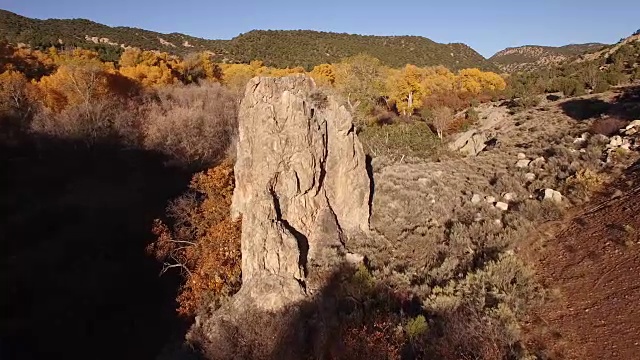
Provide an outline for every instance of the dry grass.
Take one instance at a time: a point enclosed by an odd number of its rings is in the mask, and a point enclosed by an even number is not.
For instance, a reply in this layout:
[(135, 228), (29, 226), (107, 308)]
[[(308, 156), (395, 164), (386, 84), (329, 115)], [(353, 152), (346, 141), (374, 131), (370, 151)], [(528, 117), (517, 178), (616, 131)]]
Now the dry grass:
[(41, 108), (35, 115), (30, 127), (32, 132), (42, 136), (81, 141), (88, 145), (111, 140), (131, 145), (135, 145), (139, 140), (139, 127), (138, 112), (133, 104), (128, 104), (118, 100), (103, 99), (94, 101), (89, 104), (80, 104), (71, 106), (59, 112), (52, 112), (45, 108)]
[(234, 94), (217, 83), (208, 83), (198, 86), (188, 86), (166, 87), (158, 90), (157, 101), (148, 102), (148, 109), (144, 122), (144, 143), (147, 148), (153, 149), (166, 153), (183, 164), (191, 164), (208, 165), (213, 164), (225, 156), (226, 150), (234, 140), (237, 127), (237, 100)]
[(365, 152), (369, 155), (375, 157), (384, 156), (398, 160), (408, 157), (431, 158), (438, 156), (442, 152), (440, 140), (437, 137), (425, 123), (420, 121), (411, 121), (411, 122), (391, 124), (392, 125), (373, 125), (363, 127), (358, 134), (359, 139), (363, 144)]

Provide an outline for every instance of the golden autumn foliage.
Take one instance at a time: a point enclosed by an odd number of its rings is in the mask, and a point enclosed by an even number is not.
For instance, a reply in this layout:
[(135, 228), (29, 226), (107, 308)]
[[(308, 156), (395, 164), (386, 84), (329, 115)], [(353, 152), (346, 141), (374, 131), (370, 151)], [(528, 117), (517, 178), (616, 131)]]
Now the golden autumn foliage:
[(387, 78), (387, 97), (396, 104), (398, 111), (404, 114), (412, 114), (416, 109), (429, 105), (425, 103), (424, 98), (439, 94), (452, 94), (467, 93), (476, 96), (484, 92), (490, 92), (504, 90), (506, 83), (500, 75), (490, 72), (484, 72), (478, 69), (463, 69), (456, 76), (447, 69), (441, 66), (436, 67), (420, 68), (412, 65), (408, 65), (398, 71), (393, 69), (388, 71), (390, 75)]
[(381, 64), (379, 60), (371, 56), (364, 54), (361, 54), (346, 58), (334, 66), (335, 70), (335, 88), (347, 99), (352, 111), (357, 109), (366, 112), (371, 110), (377, 99), (384, 95), (385, 85), (386, 68)]
[(142, 64), (138, 64), (134, 66), (126, 67), (122, 67), (118, 70), (122, 75), (138, 82), (142, 85), (146, 87), (160, 86), (174, 84), (177, 80), (172, 71), (165, 62), (158, 65), (154, 65), (154, 66)]
[(103, 63), (93, 58), (74, 58), (65, 56), (61, 64), (53, 74), (43, 77), (36, 83), (42, 103), (48, 108), (55, 112), (61, 111), (69, 106), (81, 104), (88, 105), (94, 101), (110, 97), (129, 95), (138, 91), (136, 84), (121, 76), (110, 63)]
[(212, 55), (206, 52), (200, 53), (193, 53), (185, 57), (184, 61), (180, 62), (176, 66), (177, 71), (179, 72), (184, 83), (193, 83), (202, 80), (210, 80), (218, 82), (221, 82), (223, 75), (222, 70), (219, 65), (214, 62)]
[(453, 92), (456, 77), (450, 70), (443, 66), (436, 66), (436, 67), (425, 68), (425, 76), (422, 83), (423, 91), (426, 95), (430, 95), (436, 93)]
[(57, 66), (72, 63), (97, 62), (100, 62), (99, 54), (94, 51), (78, 48), (68, 51), (60, 52), (54, 48), (49, 49), (49, 55)]
[(107, 69), (103, 64), (98, 61), (88, 61), (83, 63), (79, 62), (65, 64), (60, 66), (54, 74), (43, 77), (37, 84), (39, 90), (40, 90), (43, 102), (46, 107), (54, 111), (60, 111), (69, 106), (84, 103), (88, 103), (96, 99), (102, 98), (110, 94), (109, 84), (107, 76)]
[(145, 87), (150, 87), (174, 84), (178, 82), (178, 72), (176, 69), (180, 68), (180, 61), (176, 57), (163, 52), (147, 51), (142, 51), (138, 49), (127, 49), (121, 56), (119, 63), (120, 66), (119, 71), (122, 75), (136, 81)]
[(424, 77), (424, 70), (413, 65), (406, 65), (402, 70), (392, 70), (387, 80), (387, 89), (389, 98), (394, 101), (398, 110), (404, 114), (412, 114), (415, 109), (422, 107), (422, 99), (425, 94), (425, 90), (422, 84)]
[(334, 65), (330, 64), (321, 64), (314, 67), (312, 71), (310, 72), (310, 76), (315, 80), (316, 84), (323, 86), (330, 86), (334, 85), (336, 77)]
[(7, 43), (0, 42), (0, 72), (11, 70), (21, 72), (29, 79), (39, 79), (41, 76), (46, 75), (53, 71), (55, 67), (54, 59), (47, 53), (37, 50), (33, 50), (23, 47), (14, 47)]
[(221, 66), (223, 74), (223, 83), (232, 89), (237, 91), (241, 91), (249, 80), (256, 75), (256, 69), (250, 65), (246, 64), (222, 64)]
[(459, 71), (457, 77), (460, 90), (469, 92), (473, 94), (478, 94), (484, 90), (490, 91), (503, 90), (506, 88), (506, 82), (500, 75), (490, 72), (484, 72), (478, 69), (473, 68), (471, 69), (464, 69)]
[(170, 226), (160, 220), (156, 220), (153, 229), (158, 239), (148, 247), (149, 251), (165, 264), (165, 269), (178, 268), (182, 270), (185, 280), (178, 297), (179, 313), (189, 316), (195, 314), (199, 308), (219, 299), (229, 296), (239, 289), (241, 270), (240, 238), (241, 228), (240, 221), (233, 221), (229, 216), (234, 183), (232, 162), (228, 161), (207, 171), (196, 174), (191, 181), (190, 192), (174, 201), (167, 210), (173, 226)]
[(282, 77), (294, 74), (298, 74), (305, 73), (305, 69), (302, 67), (295, 67), (293, 68), (286, 68), (282, 69), (274, 68), (267, 68), (262, 71), (261, 75), (265, 76), (278, 77)]
[(33, 86), (22, 73), (10, 70), (0, 73), (0, 138), (4, 139), (14, 138), (28, 126), (28, 120), (34, 113), (33, 104), (35, 97), (35, 92)]
[(24, 74), (17, 71), (10, 70), (0, 73), (0, 111), (5, 111), (11, 109), (18, 109), (23, 107), (28, 100), (31, 86)]

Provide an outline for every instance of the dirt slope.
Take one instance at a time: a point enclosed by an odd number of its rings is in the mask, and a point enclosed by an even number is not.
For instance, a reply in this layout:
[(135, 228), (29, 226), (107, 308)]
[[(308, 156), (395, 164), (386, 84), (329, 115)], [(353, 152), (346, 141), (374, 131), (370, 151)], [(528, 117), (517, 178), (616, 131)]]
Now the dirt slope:
[(585, 209), (570, 217), (562, 223), (552, 225), (556, 230), (551, 237), (545, 241), (544, 249), (538, 253), (537, 270), (541, 281), (554, 292), (557, 298), (547, 304), (540, 314), (542, 322), (548, 325), (553, 344), (550, 353), (550, 358), (571, 359), (638, 359), (640, 355), (640, 218), (640, 177), (637, 168), (616, 184), (618, 188), (624, 188), (622, 195), (612, 198), (610, 194), (603, 194)]

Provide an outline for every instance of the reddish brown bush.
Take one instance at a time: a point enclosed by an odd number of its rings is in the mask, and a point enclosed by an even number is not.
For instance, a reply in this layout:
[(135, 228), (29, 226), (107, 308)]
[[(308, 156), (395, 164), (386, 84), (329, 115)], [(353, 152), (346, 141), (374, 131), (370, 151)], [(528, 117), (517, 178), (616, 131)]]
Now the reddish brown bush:
[(148, 247), (148, 251), (164, 263), (164, 271), (174, 268), (180, 269), (184, 275), (185, 281), (178, 298), (179, 312), (184, 315), (193, 315), (200, 309), (222, 298), (232, 295), (240, 287), (240, 236), (241, 230), (240, 221), (231, 221), (229, 214), (234, 184), (232, 163), (228, 160), (219, 166), (194, 176), (191, 183), (189, 192), (172, 202), (168, 208), (169, 225), (161, 220), (156, 220), (152, 230), (158, 237), (156, 241)]
[(401, 358), (401, 350), (403, 345), (402, 332), (397, 331), (397, 324), (391, 321), (381, 319), (374, 322), (370, 325), (364, 325), (360, 327), (348, 327), (343, 329), (341, 334), (343, 350), (333, 355), (333, 358), (340, 359), (349, 359), (392, 360)]
[(459, 93), (449, 92), (451, 93), (435, 93), (428, 96), (423, 99), (423, 107), (426, 108), (432, 109), (436, 108), (447, 107), (455, 111), (458, 111), (468, 107), (470, 105), (471, 99), (464, 93), (457, 94)]
[(465, 117), (459, 117), (461, 116), (453, 118), (453, 119), (449, 124), (445, 132), (448, 134), (453, 134), (465, 131), (472, 125), (476, 122), (475, 121), (469, 118)]
[(470, 309), (459, 309), (446, 315), (442, 337), (436, 340), (434, 346), (438, 359), (449, 360), (469, 359), (500, 360), (504, 359), (508, 353), (508, 345), (505, 334), (503, 334), (499, 326), (494, 319), (484, 317), (480, 314)]
[(593, 134), (601, 134), (606, 136), (610, 136), (618, 134), (620, 129), (626, 125), (626, 122), (620, 119), (612, 117), (608, 117), (595, 120), (592, 124), (589, 131)]

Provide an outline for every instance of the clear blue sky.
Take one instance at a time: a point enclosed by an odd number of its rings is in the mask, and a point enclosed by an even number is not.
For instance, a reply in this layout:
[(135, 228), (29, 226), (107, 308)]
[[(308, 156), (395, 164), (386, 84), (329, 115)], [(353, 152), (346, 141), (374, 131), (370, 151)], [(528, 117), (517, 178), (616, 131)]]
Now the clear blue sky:
[(188, 0), (0, 0), (0, 8), (30, 17), (41, 18), (85, 18), (112, 26), (132, 26), (164, 33), (177, 32), (210, 39), (228, 39), (252, 29), (309, 29), (326, 31), (381, 35), (421, 35), (438, 42), (464, 42), (486, 57), (506, 47), (534, 44), (555, 46), (573, 43), (596, 42), (613, 43), (640, 28), (640, 0), (548, 0), (530, 1), (483, 0), (396, 1), (358, 0), (354, 1), (338, 0), (309, 1), (301, 0), (228, 0), (222, 1)]

